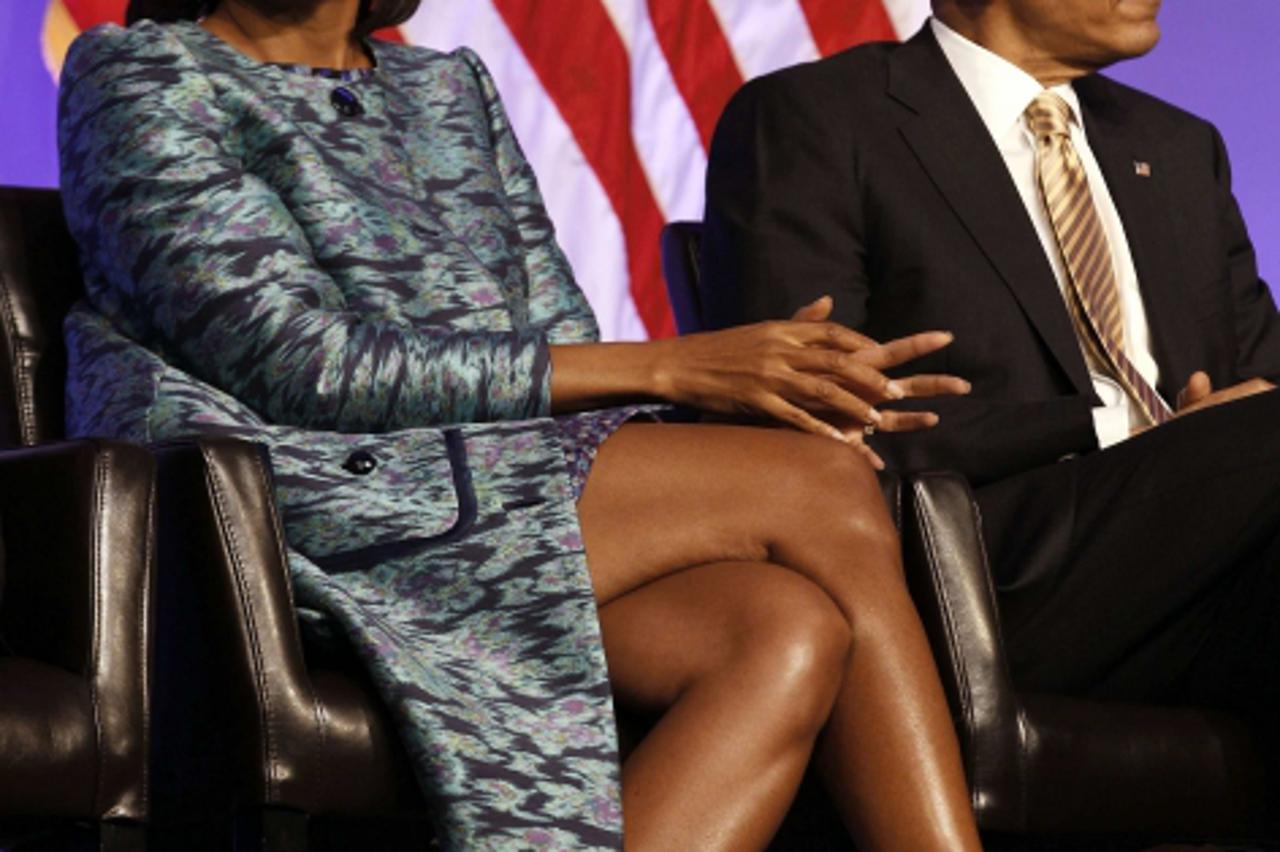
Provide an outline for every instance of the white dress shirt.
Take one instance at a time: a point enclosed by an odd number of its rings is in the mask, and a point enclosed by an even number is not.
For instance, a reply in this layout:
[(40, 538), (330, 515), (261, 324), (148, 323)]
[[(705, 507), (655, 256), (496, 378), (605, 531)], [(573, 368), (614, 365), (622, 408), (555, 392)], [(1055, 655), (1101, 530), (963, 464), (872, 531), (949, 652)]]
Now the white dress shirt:
[[(1023, 117), (1026, 109), (1045, 88), (1024, 70), (955, 32), (933, 17), (929, 24), (949, 63), (955, 71), (1002, 156), (1038, 234), (1065, 299), (1069, 282), (1057, 239), (1039, 192), (1035, 166), (1035, 140)], [(1087, 139), (1077, 95), (1068, 83), (1049, 89), (1064, 99), (1071, 109), (1071, 140), (1083, 165), (1100, 221), (1109, 243), (1123, 315), (1126, 353), (1138, 371), (1154, 388), (1158, 379), (1158, 367), (1151, 352), (1149, 330), (1135, 269), (1123, 225)], [(1146, 424), (1142, 412), (1115, 380), (1090, 368), (1091, 379), (1102, 406), (1092, 409), (1099, 447), (1107, 447), (1129, 437), (1132, 427)]]

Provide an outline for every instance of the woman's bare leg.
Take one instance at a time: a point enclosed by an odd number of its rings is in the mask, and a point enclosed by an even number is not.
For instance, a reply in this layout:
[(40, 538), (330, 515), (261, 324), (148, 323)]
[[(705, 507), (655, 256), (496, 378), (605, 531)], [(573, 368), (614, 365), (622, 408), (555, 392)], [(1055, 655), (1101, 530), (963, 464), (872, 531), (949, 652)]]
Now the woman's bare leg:
[(852, 627), (853, 647), (818, 760), (844, 818), (862, 849), (979, 849), (956, 740), (930, 651), (901, 575), (897, 539), (872, 473), (859, 457), (837, 443), (792, 432), (727, 426), (634, 424), (621, 428), (601, 448), (579, 508), (596, 594), (606, 604), (643, 584), (692, 565), (730, 561), (775, 563), (801, 574), (828, 594)]
[(826, 594), (798, 574), (776, 566), (756, 563), (718, 563), (677, 572), (614, 600), (600, 609), (602, 630), (617, 702), (627, 709), (663, 713), (659, 722), (629, 755), (623, 766), (623, 798), (627, 849), (751, 850), (763, 848), (784, 816), (809, 761), (815, 739), (828, 719), (847, 659), (850, 633), (845, 619)]

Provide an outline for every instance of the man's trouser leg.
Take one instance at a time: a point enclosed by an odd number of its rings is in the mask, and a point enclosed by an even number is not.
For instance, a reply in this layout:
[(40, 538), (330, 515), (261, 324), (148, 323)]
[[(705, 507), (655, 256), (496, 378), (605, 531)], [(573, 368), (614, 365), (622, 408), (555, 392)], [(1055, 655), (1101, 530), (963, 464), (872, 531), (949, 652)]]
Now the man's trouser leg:
[(1023, 688), (1042, 692), (1247, 709), (1275, 708), (1280, 677), (1280, 390), (1180, 418), (1111, 448), (1054, 464), (980, 489), (977, 496), (1000, 597), (1003, 628), (1015, 680)]

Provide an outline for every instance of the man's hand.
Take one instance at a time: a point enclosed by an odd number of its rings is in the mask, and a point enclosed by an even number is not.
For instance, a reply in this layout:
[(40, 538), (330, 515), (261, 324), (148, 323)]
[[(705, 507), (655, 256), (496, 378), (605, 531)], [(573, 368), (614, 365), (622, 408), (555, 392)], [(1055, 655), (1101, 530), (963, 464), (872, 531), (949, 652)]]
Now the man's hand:
[(1187, 384), (1177, 396), (1176, 416), (1182, 415), (1257, 394), (1273, 390), (1276, 386), (1265, 379), (1255, 378), (1215, 391), (1207, 374), (1202, 371), (1196, 371), (1189, 379)]

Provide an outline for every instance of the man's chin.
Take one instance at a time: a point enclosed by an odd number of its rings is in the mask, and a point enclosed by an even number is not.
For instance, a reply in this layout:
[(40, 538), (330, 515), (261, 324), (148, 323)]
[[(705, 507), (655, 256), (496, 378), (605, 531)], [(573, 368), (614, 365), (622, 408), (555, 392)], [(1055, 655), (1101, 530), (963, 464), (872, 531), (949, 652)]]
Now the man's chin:
[(1106, 43), (1101, 60), (1098, 64), (1099, 68), (1115, 63), (1144, 56), (1156, 47), (1161, 37), (1160, 26), (1153, 18), (1142, 23), (1127, 25), (1112, 32)]
[(1159, 24), (1152, 19), (1147, 25), (1141, 28), (1139, 32), (1135, 32), (1122, 59), (1129, 59), (1141, 57), (1152, 51), (1158, 45), (1161, 35)]
[(1115, 0), (1114, 13), (1117, 22), (1116, 27), (1124, 27), (1126, 40), (1132, 42), (1131, 56), (1140, 56), (1154, 48), (1160, 37), (1161, 32), (1157, 17), (1161, 4), (1161, 0)]

